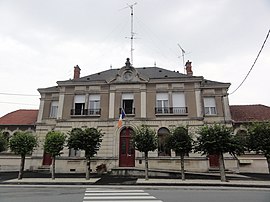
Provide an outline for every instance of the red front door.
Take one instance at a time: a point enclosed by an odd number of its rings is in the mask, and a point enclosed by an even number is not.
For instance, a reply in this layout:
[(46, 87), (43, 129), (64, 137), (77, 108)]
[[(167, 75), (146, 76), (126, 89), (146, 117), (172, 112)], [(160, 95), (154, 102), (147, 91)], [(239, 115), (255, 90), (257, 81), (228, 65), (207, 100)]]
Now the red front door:
[(210, 168), (218, 168), (219, 166), (219, 156), (217, 155), (209, 155), (209, 162)]
[(133, 130), (130, 128), (125, 128), (121, 131), (120, 136), (120, 140), (119, 157), (120, 155), (119, 162), (119, 166), (122, 167), (134, 167), (135, 165), (135, 150), (133, 146), (132, 147), (131, 138), (131, 134)]
[(44, 153), (43, 158), (43, 165), (51, 165), (52, 162), (51, 155), (47, 153)]

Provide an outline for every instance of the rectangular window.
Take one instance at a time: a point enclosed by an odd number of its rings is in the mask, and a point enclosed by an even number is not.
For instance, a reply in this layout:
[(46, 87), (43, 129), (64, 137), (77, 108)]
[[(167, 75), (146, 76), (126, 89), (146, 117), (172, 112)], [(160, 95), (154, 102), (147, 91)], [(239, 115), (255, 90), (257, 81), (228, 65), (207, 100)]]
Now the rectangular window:
[(74, 102), (74, 115), (84, 115), (85, 113), (85, 95), (75, 95)]
[(135, 114), (134, 103), (134, 95), (130, 93), (126, 93), (122, 94), (122, 107), (124, 110), (126, 115), (127, 114)]
[(100, 95), (90, 95), (89, 98), (89, 107), (88, 114), (91, 115), (100, 115)]
[(215, 98), (213, 97), (206, 97), (208, 98), (204, 98), (204, 107), (205, 115), (216, 115), (217, 113), (216, 109), (216, 105)]
[(51, 103), (50, 114), (50, 118), (57, 118), (58, 108), (58, 106), (59, 102), (57, 101), (52, 101)]
[(178, 92), (177, 93), (173, 93), (172, 96), (173, 112), (173, 114), (186, 114), (187, 112), (186, 104), (185, 100), (185, 96), (184, 93)]
[(69, 150), (69, 157), (80, 157), (80, 152), (81, 154), (80, 150), (76, 150), (72, 148), (70, 149)]
[(168, 94), (166, 93), (157, 93), (156, 96), (156, 113), (169, 113), (169, 109)]

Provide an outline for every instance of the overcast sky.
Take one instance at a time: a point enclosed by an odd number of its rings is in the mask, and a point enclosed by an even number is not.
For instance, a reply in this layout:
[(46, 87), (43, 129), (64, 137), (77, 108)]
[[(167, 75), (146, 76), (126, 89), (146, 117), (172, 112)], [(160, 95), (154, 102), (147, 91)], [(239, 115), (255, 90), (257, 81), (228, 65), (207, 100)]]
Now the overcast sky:
[[(264, 0), (159, 0), (140, 0), (134, 1), (124, 0), (8, 0), (0, 0), (0, 116), (18, 109), (39, 109), (39, 96), (37, 89), (56, 85), (56, 81), (72, 78), (74, 65), (79, 65), (81, 69), (81, 77), (111, 68), (120, 68), (124, 65), (126, 58), (130, 56), (130, 25), (130, 8), (125, 8), (129, 4), (137, 3), (134, 7), (134, 32), (136, 33), (134, 43), (134, 58), (133, 67), (145, 67), (156, 66), (170, 70), (175, 70), (183, 73), (183, 61), (180, 49), (177, 45), (179, 43), (186, 52), (185, 59), (192, 61), (194, 76), (204, 76), (206, 79), (231, 83), (229, 93), (235, 90), (250, 69), (265, 39), (270, 26), (270, 0)], [(245, 83), (233, 94), (229, 96), (230, 104), (262, 104), (270, 106), (270, 90), (269, 86), (270, 70), (270, 40), (269, 38), (257, 62)], [(38, 95), (30, 96), (8, 95), (6, 93), (15, 94)]]

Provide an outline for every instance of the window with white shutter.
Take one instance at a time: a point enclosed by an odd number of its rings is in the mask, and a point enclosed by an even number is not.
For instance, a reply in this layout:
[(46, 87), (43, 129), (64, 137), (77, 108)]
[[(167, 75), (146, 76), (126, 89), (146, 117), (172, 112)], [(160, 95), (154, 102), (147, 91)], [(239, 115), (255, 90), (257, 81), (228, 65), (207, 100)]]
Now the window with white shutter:
[(169, 106), (168, 97), (168, 93), (157, 93), (156, 96), (156, 113), (169, 113)]
[(216, 105), (215, 98), (213, 97), (207, 97), (205, 98), (204, 99), (204, 107), (205, 115), (215, 115), (217, 114)]
[(186, 114), (187, 112), (186, 104), (185, 100), (185, 96), (184, 93), (178, 92), (176, 92), (172, 94), (172, 98), (173, 110), (173, 114)]
[(57, 118), (58, 106), (59, 102), (57, 101), (52, 101), (51, 103), (50, 114), (50, 118)]
[(100, 95), (94, 94), (89, 96), (89, 101), (88, 114), (91, 115), (99, 115), (100, 113)]

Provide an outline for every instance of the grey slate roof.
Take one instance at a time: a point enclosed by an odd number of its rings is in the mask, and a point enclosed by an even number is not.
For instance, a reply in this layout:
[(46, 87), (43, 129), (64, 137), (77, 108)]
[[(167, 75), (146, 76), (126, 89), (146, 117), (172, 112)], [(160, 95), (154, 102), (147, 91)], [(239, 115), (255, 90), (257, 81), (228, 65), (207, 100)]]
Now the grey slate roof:
[[(144, 67), (140, 68), (136, 68), (139, 74), (147, 76), (149, 79), (168, 78), (186, 78), (190, 77), (186, 75), (178, 72), (172, 71), (157, 67)], [(76, 80), (77, 81), (100, 81), (109, 80), (113, 78), (115, 78), (118, 73), (119, 69), (109, 69), (111, 70), (106, 70), (98, 73), (86, 76)]]
[[(193, 78), (198, 79), (202, 81), (202, 86), (208, 87), (206, 86), (225, 85), (230, 85), (229, 83), (225, 83), (214, 81), (207, 80), (205, 79), (201, 76), (189, 76), (185, 74), (183, 74), (177, 71), (173, 71), (158, 67), (142, 67), (140, 68), (135, 68), (139, 74), (143, 75), (147, 77), (151, 80), (152, 79), (160, 79), (165, 78), (169, 79), (178, 78), (186, 78), (184, 79)], [(63, 81), (58, 81), (61, 83), (71, 82), (74, 84), (78, 82), (88, 82), (86, 81), (93, 82), (97, 81), (104, 82), (116, 78), (117, 74), (118, 74), (120, 69), (110, 69), (108, 70), (102, 71), (97, 73), (82, 77), (78, 79), (71, 79)], [(46, 88), (41, 89), (39, 90), (54, 91), (58, 91), (57, 86)]]
[(226, 83), (214, 81), (209, 80), (205, 79), (204, 79), (202, 83), (202, 86), (207, 86), (205, 87), (209, 86), (213, 86), (216, 85), (225, 84), (230, 85), (230, 83)]
[(47, 92), (58, 92), (59, 90), (58, 86), (52, 86), (54, 87), (43, 88), (39, 88), (38, 91), (40, 92), (44, 90)]

